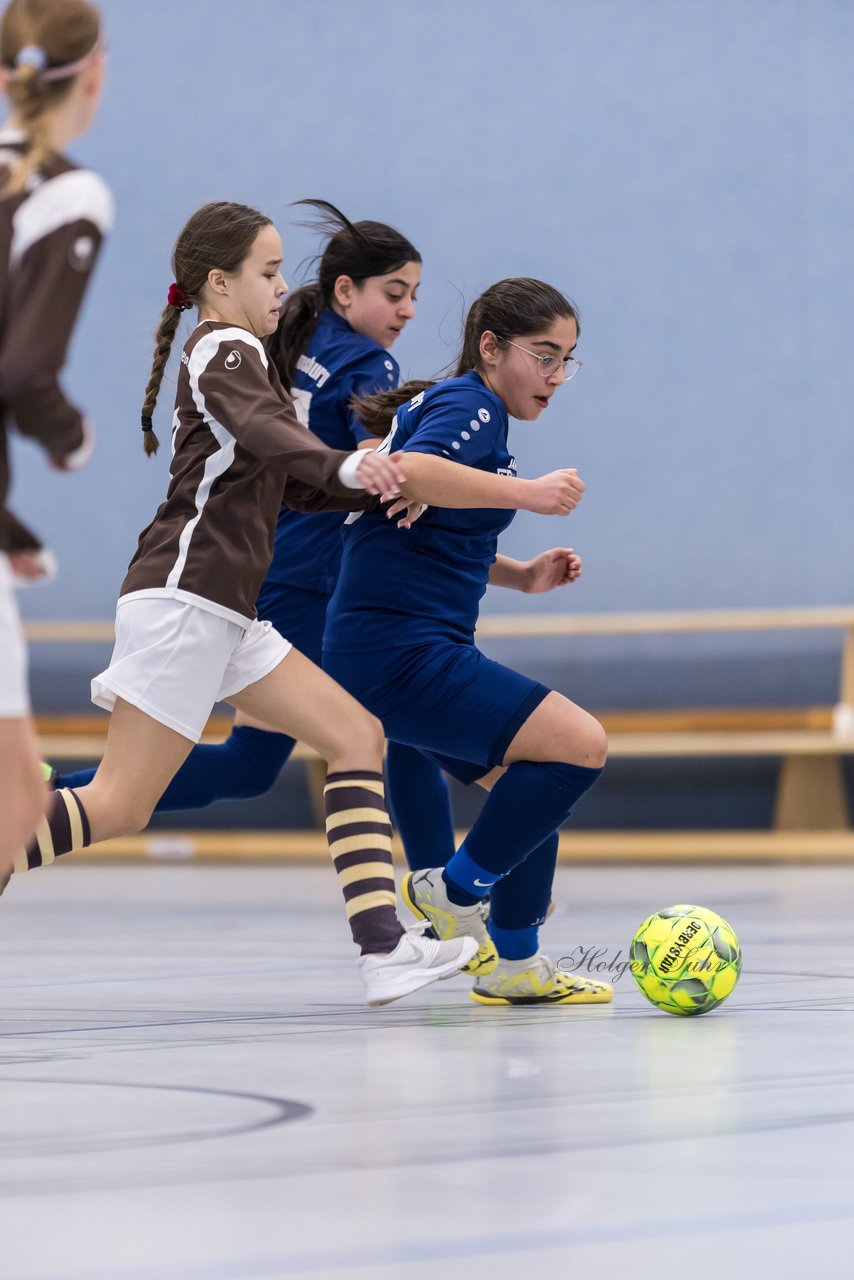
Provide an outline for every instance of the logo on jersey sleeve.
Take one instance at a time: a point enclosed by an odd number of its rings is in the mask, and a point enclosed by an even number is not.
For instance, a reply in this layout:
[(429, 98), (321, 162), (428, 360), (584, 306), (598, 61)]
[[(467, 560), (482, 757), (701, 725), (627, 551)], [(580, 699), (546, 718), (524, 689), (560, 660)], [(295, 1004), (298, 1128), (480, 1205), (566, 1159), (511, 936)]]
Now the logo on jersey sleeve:
[(224, 363), (224, 367), (229, 370), (235, 370), (240, 366), (242, 358), (240, 352), (236, 350), (232, 350), (226, 357)]
[(88, 234), (76, 237), (69, 250), (69, 263), (75, 269), (81, 271), (87, 270), (91, 266), (95, 248), (95, 242), (93, 237)]
[(482, 424), (488, 424), (491, 420), (491, 414), (486, 408), (482, 407), (477, 410), (477, 417), (473, 417), (467, 424), (467, 429), (461, 429), (459, 434), (460, 439), (451, 442), (451, 448), (455, 451), (459, 451), (462, 447), (460, 441), (467, 442), (472, 439), (472, 433), (480, 432)]

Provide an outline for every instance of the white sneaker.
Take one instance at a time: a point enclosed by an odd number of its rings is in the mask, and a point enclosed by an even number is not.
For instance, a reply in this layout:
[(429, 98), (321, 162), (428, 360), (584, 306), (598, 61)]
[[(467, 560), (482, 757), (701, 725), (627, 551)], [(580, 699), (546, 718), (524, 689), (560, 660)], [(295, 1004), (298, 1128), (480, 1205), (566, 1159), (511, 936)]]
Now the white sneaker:
[(468, 936), (439, 942), (422, 936), (420, 927), (406, 932), (393, 952), (386, 954), (370, 954), (362, 957), (359, 961), (367, 991), (367, 1005), (380, 1006), (412, 993), (433, 982), (455, 976), (477, 952), (478, 943)]

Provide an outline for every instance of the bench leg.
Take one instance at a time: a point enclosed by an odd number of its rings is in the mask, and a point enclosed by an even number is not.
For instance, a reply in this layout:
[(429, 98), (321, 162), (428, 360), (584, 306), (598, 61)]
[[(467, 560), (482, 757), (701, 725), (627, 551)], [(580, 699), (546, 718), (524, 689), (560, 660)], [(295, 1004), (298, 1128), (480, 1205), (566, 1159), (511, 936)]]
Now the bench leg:
[(837, 756), (791, 755), (782, 759), (775, 809), (775, 830), (807, 830), (850, 829), (851, 822), (841, 758)]

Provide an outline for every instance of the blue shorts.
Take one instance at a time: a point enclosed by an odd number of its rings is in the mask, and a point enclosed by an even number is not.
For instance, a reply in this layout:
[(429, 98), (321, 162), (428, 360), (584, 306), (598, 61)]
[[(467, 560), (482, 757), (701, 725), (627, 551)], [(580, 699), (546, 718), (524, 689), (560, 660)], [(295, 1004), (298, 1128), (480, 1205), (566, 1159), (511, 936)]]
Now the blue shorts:
[(314, 592), (286, 584), (265, 581), (260, 590), (256, 604), (259, 620), (269, 621), (276, 630), (307, 658), (320, 666), (322, 654), (322, 640), (330, 598), (328, 594)]
[(538, 682), (485, 657), (473, 644), (445, 641), (374, 652), (323, 652), (324, 669), (382, 722), (388, 739), (416, 747), (464, 785), (472, 783), (501, 763), (514, 736), (550, 690)]

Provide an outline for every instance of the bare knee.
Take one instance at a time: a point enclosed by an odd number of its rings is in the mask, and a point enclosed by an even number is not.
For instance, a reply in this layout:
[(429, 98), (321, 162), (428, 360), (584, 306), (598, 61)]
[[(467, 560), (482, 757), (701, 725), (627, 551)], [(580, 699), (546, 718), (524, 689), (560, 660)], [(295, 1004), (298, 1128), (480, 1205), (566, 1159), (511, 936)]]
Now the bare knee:
[(600, 722), (586, 712), (577, 736), (573, 735), (568, 762), (591, 768), (602, 768), (606, 762), (608, 743), (606, 732)]
[(559, 759), (566, 763), (591, 768), (603, 768), (607, 757), (607, 737), (603, 726), (590, 714), (577, 708), (558, 736), (559, 752), (554, 758)]
[(381, 771), (384, 746), (384, 733), (381, 721), (359, 706), (358, 713), (349, 717), (338, 736), (338, 740), (325, 754), (330, 771), (364, 768)]
[(592, 768), (601, 768), (605, 763), (607, 752), (607, 739), (603, 726), (588, 712), (553, 690), (530, 716), (511, 743), (504, 761), (505, 765), (520, 760), (558, 762)]
[(382, 767), (385, 739), (383, 727), (380, 721), (368, 711), (362, 711), (358, 728), (355, 738), (358, 742), (359, 751), (377, 762), (378, 767)]

